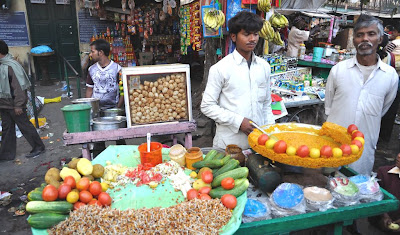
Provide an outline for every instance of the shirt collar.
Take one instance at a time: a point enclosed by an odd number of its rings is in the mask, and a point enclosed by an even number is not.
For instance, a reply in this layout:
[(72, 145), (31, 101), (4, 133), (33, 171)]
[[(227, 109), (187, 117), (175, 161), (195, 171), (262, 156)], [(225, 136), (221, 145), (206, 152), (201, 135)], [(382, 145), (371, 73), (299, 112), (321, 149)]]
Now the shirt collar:
[[(388, 67), (384, 65), (384, 64), (380, 58), (378, 54), (377, 55), (378, 60), (377, 64), (377, 68), (379, 68), (385, 72), (388, 72)], [(348, 60), (347, 67), (350, 68), (351, 68), (357, 65), (357, 61), (358, 63), (356, 56), (352, 57), (352, 58)]]
[[(235, 49), (233, 53), (233, 57), (235, 62), (239, 65), (240, 63), (245, 62), (247, 63), (247, 60)], [(252, 62), (256, 63), (256, 57), (253, 51), (252, 53)]]

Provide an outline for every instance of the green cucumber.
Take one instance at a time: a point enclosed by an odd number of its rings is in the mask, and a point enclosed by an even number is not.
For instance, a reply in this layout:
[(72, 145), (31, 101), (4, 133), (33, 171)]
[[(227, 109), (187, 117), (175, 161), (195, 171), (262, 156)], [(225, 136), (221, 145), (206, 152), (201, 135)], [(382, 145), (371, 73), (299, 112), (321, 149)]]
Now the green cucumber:
[(238, 160), (234, 159), (230, 159), (225, 165), (220, 168), (217, 172), (213, 174), (214, 178), (217, 177), (217, 176), (234, 169), (239, 166), (240, 162)]
[(226, 172), (221, 174), (214, 178), (214, 179), (211, 184), (213, 188), (215, 188), (221, 185), (221, 181), (225, 178), (228, 177), (232, 177), (233, 179), (246, 178), (247, 178), (249, 171), (247, 167), (240, 167)]
[(222, 160), (223, 159), (219, 160), (199, 161), (192, 164), (193, 167), (199, 169), (203, 168), (204, 167), (215, 168), (219, 168), (224, 165)]
[(224, 165), (231, 159), (231, 155), (227, 154), (229, 155), (227, 155), (223, 158), (222, 159), (222, 160), (224, 164)]
[(224, 195), (226, 194), (230, 194), (236, 197), (238, 197), (242, 195), (247, 189), (249, 186), (249, 182), (247, 178), (242, 178), (244, 179), (235, 180), (235, 186), (233, 189), (227, 190), (221, 187), (215, 188), (210, 191), (209, 194), (212, 198), (220, 198)]
[(37, 229), (45, 229), (50, 228), (55, 225), (69, 217), (69, 215), (60, 214), (54, 213), (37, 213), (39, 214), (34, 214), (29, 216), (27, 220), (30, 226)]
[(45, 212), (49, 213), (68, 214), (73, 208), (73, 204), (70, 203), (66, 201), (54, 201), (50, 202), (42, 201), (31, 201), (27, 203), (26, 207), (26, 211), (30, 213), (41, 213)]
[(218, 153), (218, 151), (213, 149), (209, 151), (206, 155), (203, 160), (206, 161), (212, 160)]
[(27, 197), (29, 201), (43, 201), (42, 194), (43, 189), (39, 189), (37, 188), (28, 193)]
[(225, 157), (225, 153), (223, 153), (219, 152), (212, 160), (220, 160), (224, 158)]

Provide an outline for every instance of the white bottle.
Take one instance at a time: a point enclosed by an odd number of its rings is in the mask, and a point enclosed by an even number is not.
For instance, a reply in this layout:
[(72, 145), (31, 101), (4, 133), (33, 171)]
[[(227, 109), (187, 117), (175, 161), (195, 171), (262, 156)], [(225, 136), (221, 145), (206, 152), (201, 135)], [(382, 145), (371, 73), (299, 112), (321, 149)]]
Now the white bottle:
[(303, 60), (304, 58), (306, 49), (305, 44), (300, 44), (300, 47), (298, 53), (298, 59), (299, 59)]

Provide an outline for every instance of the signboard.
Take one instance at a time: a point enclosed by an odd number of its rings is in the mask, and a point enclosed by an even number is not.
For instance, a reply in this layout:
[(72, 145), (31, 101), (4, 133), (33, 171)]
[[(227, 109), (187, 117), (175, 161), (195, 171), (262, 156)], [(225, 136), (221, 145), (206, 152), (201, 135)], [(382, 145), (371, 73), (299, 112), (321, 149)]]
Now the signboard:
[(46, 4), (46, 0), (30, 0), (31, 3), (44, 4)]
[(97, 33), (104, 32), (106, 32), (107, 27), (114, 28), (115, 26), (113, 22), (100, 20), (98, 16), (91, 16), (87, 10), (83, 9), (81, 9), (78, 13), (79, 26), (79, 30), (80, 42), (83, 43), (90, 43), (90, 40), (93, 35), (95, 29)]
[(4, 40), (10, 47), (15, 46), (30, 46), (25, 17), (25, 12), (12, 12), (8, 13), (4, 12), (0, 12), (0, 39)]

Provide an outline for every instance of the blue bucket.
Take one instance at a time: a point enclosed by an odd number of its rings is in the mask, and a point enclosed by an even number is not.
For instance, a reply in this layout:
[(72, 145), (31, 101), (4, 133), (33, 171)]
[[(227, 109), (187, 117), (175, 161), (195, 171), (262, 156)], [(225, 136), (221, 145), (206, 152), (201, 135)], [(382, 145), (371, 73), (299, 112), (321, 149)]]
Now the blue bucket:
[(324, 48), (320, 47), (314, 47), (313, 52), (313, 57), (312, 61), (315, 62), (321, 62), (322, 56), (323, 56)]

